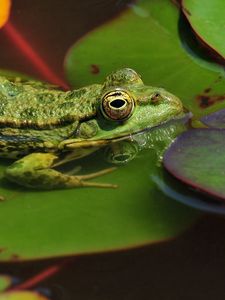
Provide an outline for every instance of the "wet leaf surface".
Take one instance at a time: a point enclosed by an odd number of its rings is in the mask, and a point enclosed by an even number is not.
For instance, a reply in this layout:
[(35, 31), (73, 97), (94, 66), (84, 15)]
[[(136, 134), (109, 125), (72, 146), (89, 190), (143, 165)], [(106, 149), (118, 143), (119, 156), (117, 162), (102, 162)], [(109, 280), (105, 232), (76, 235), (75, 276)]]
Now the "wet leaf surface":
[(225, 142), (225, 130), (219, 129), (194, 129), (180, 135), (165, 153), (163, 163), (166, 170), (178, 179), (199, 192), (219, 200), (224, 201), (225, 199), (225, 158), (224, 152)]
[(212, 51), (220, 58), (222, 63), (225, 64), (225, 50), (224, 35), (225, 21), (225, 17), (224, 0), (213, 0), (215, 1), (207, 0), (183, 0), (182, 4), (184, 13), (198, 38)]

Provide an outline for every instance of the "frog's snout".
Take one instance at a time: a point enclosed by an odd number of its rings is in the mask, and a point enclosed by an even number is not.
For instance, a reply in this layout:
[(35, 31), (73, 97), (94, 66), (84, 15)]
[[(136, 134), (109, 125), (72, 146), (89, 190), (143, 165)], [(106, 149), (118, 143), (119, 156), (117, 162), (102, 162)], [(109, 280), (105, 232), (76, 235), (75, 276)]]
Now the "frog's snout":
[(166, 97), (170, 106), (174, 106), (173, 107), (177, 109), (175, 110), (181, 111), (185, 110), (184, 109), (182, 102), (179, 98), (171, 94), (169, 95), (166, 96)]

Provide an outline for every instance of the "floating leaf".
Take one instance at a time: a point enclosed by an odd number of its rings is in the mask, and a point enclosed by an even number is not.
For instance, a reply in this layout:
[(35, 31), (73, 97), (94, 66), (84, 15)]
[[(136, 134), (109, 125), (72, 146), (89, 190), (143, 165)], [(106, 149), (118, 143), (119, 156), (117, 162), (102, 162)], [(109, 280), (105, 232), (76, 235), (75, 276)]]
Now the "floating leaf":
[(168, 172), (184, 183), (202, 193), (225, 202), (225, 157), (224, 153), (225, 143), (225, 130), (219, 129), (194, 129), (180, 135), (165, 153), (163, 163)]
[(12, 278), (10, 276), (4, 275), (0, 275), (0, 292), (4, 290), (9, 287), (12, 283)]
[(178, 182), (176, 178), (171, 177), (167, 172), (163, 172), (164, 176), (162, 177), (156, 174), (152, 175), (152, 179), (160, 190), (169, 198), (167, 199), (172, 199), (188, 206), (204, 212), (222, 215), (225, 215), (225, 203), (218, 201), (214, 201), (214, 199), (209, 199), (208, 197), (204, 197), (202, 193), (197, 193), (192, 189), (184, 189), (182, 182)]
[[(178, 203), (172, 202), (155, 187), (150, 177), (159, 169), (159, 158), (163, 151), (158, 151), (156, 140), (163, 144), (168, 138), (169, 129), (165, 125), (164, 130), (155, 132), (157, 139), (147, 138), (143, 135), (133, 136), (134, 142), (144, 146), (148, 141), (151, 147), (141, 150), (134, 160), (120, 167), (114, 172), (98, 179), (101, 182), (106, 182), (118, 184), (118, 188), (113, 190), (88, 188), (52, 191), (32, 191), (10, 184), (2, 178), (0, 194), (5, 196), (6, 200), (0, 204), (0, 218), (1, 222), (0, 231), (0, 260), (13, 261), (44, 258), (115, 250), (138, 246), (163, 240), (176, 236), (195, 221), (199, 213)], [(186, 104), (191, 107), (193, 103), (189, 103), (189, 99), (209, 85), (213, 85), (213, 92), (221, 92), (223, 80), (221, 76), (221, 69), (217, 67), (217, 72), (204, 69), (194, 63), (181, 46), (177, 31), (178, 13), (175, 7), (168, 1), (143, 1), (141, 14), (137, 10), (132, 10), (122, 15), (120, 19), (102, 29), (105, 33), (100, 34), (100, 39), (93, 38), (93, 42), (88, 42), (85, 47), (81, 47), (78, 57), (79, 67), (72, 59), (70, 73), (75, 79), (75, 71), (78, 76), (80, 85), (101, 81), (105, 74), (116, 68), (123, 66), (135, 67), (141, 73), (146, 84), (163, 86), (183, 97)], [(86, 173), (112, 166), (104, 160), (105, 148), (83, 159), (77, 161), (70, 167), (82, 165), (82, 170)], [(1, 167), (2, 174), (10, 162), (2, 160)], [(202, 111), (196, 99), (193, 109), (198, 112)], [(97, 58), (102, 61), (98, 75)], [(91, 69), (94, 74), (86, 75)], [(129, 54), (129, 46), (134, 50)], [(90, 67), (91, 57), (94, 61)], [(119, 24), (125, 26), (121, 30)], [(113, 32), (108, 34), (109, 28)], [(83, 71), (84, 63), (87, 67)], [(92, 33), (94, 37), (97, 31)], [(145, 39), (141, 33), (145, 33)]]
[(225, 11), (224, 0), (213, 0), (215, 1), (207, 0), (183, 0), (182, 5), (184, 13), (198, 38), (205, 44), (214, 52), (218, 55), (224, 65), (225, 63), (225, 45), (224, 40), (225, 18)]
[(223, 68), (206, 62), (200, 58), (197, 58), (183, 48), (180, 38), (179, 31), (179, 12), (174, 4), (168, 0), (143, 0), (136, 4), (143, 14), (137, 13), (137, 9), (131, 8), (112, 21), (91, 32), (84, 37), (73, 46), (68, 53), (65, 62), (66, 73), (72, 85), (78, 87), (96, 82), (102, 82), (107, 74), (116, 69), (126, 66), (137, 70), (142, 76), (145, 83), (155, 86), (160, 86), (164, 87), (181, 98), (187, 108), (191, 110), (196, 116), (200, 116), (224, 107), (225, 84)]
[[(177, 203), (168, 201), (167, 197), (157, 190), (150, 177), (159, 168), (157, 162), (162, 153), (161, 149), (165, 147), (164, 143), (170, 143), (172, 138), (181, 130), (174, 123), (153, 129), (146, 133), (132, 136), (132, 145), (136, 145), (140, 150), (135, 159), (121, 166), (115, 171), (98, 179), (101, 182), (106, 182), (118, 184), (118, 189), (80, 188), (67, 190), (47, 191), (31, 191), (17, 187), (3, 180), (0, 181), (0, 194), (5, 196), (6, 200), (0, 203), (0, 218), (1, 222), (0, 231), (0, 260), (9, 260), (14, 261), (80, 254), (116, 250), (146, 244), (170, 238), (178, 234), (193, 223), (199, 215), (196, 211)], [(69, 167), (81, 166), (86, 173), (106, 168), (112, 164), (105, 162), (105, 149), (101, 149), (87, 157), (77, 161)], [(2, 172), (9, 163), (2, 161), (1, 170)]]
[(12, 292), (7, 292), (0, 295), (0, 300), (47, 300), (49, 299), (43, 296), (38, 293), (29, 291), (14, 291)]
[(225, 109), (223, 109), (218, 111), (202, 117), (201, 120), (203, 123), (209, 127), (218, 128), (225, 128)]

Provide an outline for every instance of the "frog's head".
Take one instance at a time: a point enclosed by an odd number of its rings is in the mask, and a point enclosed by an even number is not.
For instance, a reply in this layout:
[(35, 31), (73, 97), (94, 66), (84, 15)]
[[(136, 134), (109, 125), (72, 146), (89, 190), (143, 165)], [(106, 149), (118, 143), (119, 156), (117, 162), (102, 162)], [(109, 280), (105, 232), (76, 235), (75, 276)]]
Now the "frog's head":
[(134, 70), (127, 68), (112, 73), (105, 80), (100, 98), (99, 111), (97, 121), (100, 128), (95, 138), (99, 137), (104, 138), (113, 138), (118, 137), (153, 127), (166, 122), (172, 119), (183, 115), (184, 109), (182, 103), (177, 97), (163, 89), (144, 85), (139, 75)]

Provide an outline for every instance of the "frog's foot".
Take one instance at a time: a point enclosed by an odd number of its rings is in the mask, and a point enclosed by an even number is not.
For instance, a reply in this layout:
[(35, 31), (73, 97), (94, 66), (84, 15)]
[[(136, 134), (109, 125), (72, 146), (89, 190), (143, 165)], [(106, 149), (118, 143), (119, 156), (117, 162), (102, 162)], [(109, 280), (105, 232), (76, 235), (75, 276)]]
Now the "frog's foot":
[(85, 175), (73, 176), (69, 176), (75, 178), (80, 181), (82, 182), (82, 186), (102, 187), (109, 188), (117, 188), (117, 185), (105, 183), (100, 183), (85, 181), (88, 179), (90, 179), (95, 178), (112, 172), (117, 169), (115, 168), (117, 167), (111, 167), (113, 168), (109, 168), (96, 172)]
[(32, 153), (15, 162), (5, 170), (5, 177), (11, 181), (26, 187), (38, 189), (53, 189), (62, 188), (85, 187), (97, 187), (112, 188), (116, 188), (117, 186), (112, 184), (87, 181), (87, 180), (98, 177), (111, 172), (115, 170), (115, 168), (110, 168), (86, 175), (81, 175), (73, 176), (65, 174), (53, 169), (54, 164), (58, 159), (57, 155), (50, 153)]

